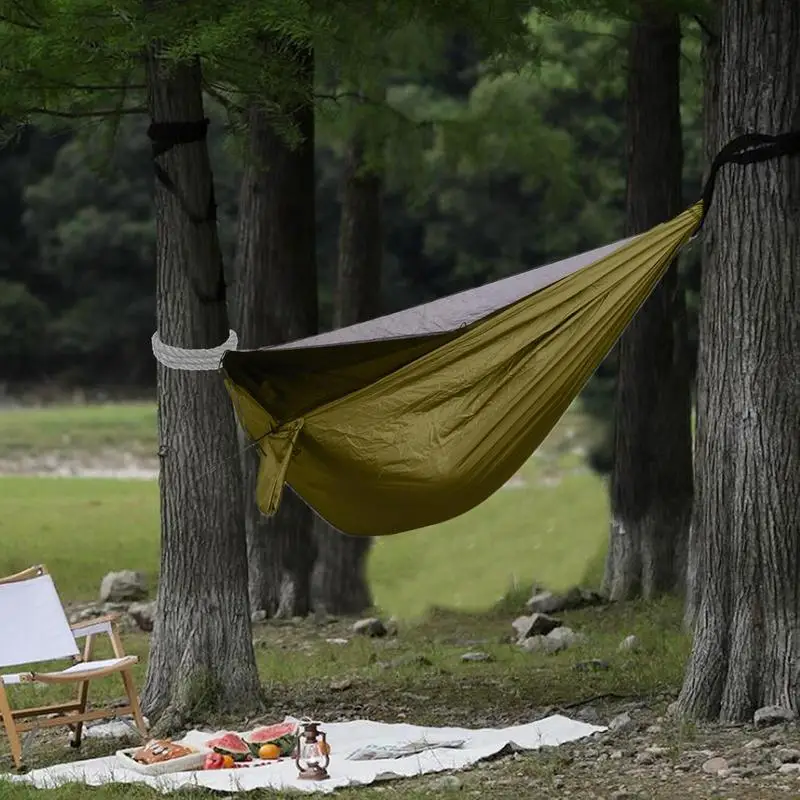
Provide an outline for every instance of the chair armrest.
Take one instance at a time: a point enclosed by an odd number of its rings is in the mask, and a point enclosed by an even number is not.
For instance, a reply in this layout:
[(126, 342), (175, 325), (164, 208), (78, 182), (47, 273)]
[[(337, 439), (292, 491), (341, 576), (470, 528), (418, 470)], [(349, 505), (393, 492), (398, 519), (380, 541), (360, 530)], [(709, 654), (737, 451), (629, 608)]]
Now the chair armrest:
[(102, 616), (77, 622), (70, 625), (73, 635), (76, 639), (100, 633), (111, 633), (120, 615), (117, 613), (111, 613)]
[(22, 582), (48, 573), (43, 565), (37, 565), (28, 568), (20, 572), (4, 577), (0, 577), (0, 584), (8, 584), (18, 582)]

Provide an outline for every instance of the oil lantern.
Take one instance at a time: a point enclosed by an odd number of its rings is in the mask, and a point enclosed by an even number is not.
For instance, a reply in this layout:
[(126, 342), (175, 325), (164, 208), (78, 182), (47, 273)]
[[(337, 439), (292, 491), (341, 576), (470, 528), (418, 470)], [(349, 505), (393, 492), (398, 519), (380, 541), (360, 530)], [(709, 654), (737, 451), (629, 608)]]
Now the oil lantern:
[(299, 734), (295, 755), (295, 760), (299, 773), (299, 778), (306, 780), (324, 780), (330, 778), (327, 769), (330, 762), (329, 754), (331, 749), (327, 743), (325, 732), (319, 730), (320, 722), (312, 721), (301, 721), (300, 726), (301, 730)]

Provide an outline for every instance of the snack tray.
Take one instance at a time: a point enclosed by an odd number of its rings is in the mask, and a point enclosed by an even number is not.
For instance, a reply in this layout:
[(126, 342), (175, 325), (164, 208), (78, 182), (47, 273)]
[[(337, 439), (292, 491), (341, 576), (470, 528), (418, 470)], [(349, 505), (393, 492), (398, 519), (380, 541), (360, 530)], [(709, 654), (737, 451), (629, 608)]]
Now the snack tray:
[(146, 775), (153, 776), (195, 770), (202, 768), (207, 754), (213, 751), (209, 749), (185, 745), (191, 748), (193, 752), (186, 755), (170, 760), (147, 765), (135, 761), (132, 756), (141, 747), (134, 747), (116, 751), (116, 757), (121, 767)]

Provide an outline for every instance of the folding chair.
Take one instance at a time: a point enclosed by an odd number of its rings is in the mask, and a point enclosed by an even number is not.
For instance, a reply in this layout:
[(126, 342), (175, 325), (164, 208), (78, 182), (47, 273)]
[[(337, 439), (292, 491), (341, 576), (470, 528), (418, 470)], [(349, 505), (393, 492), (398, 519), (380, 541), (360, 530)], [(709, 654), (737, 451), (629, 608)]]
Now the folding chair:
[[(125, 654), (115, 623), (116, 615), (109, 615), (70, 625), (51, 577), (44, 566), (39, 565), (6, 578), (0, 578), (0, 669), (34, 664), (72, 657), (75, 664), (65, 669), (49, 672), (19, 672), (12, 674), (0, 674), (0, 715), (9, 740), (12, 757), (17, 768), (22, 768), (22, 748), (21, 733), (45, 727), (68, 726), (72, 732), (71, 746), (80, 747), (83, 722), (131, 715), (140, 734), (145, 738), (146, 730), (132, 674), (132, 666), (138, 662), (138, 656)], [(39, 683), (52, 686), (77, 683), (77, 698), (71, 701), (31, 708), (11, 709), (6, 686), (27, 683)], [(120, 673), (127, 698), (127, 704), (119, 708), (106, 707), (86, 711), (90, 680)], [(93, 642), (97, 634), (108, 634), (115, 657), (92, 661)], [(84, 639), (83, 654), (79, 650), (76, 639)]]

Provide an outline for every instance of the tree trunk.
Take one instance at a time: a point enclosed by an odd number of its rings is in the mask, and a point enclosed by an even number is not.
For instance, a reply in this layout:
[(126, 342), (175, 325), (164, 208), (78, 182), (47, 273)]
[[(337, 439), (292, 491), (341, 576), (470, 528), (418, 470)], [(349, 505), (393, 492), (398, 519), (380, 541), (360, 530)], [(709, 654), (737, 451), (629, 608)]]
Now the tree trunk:
[[(160, 582), (148, 670), (142, 698), (147, 715), (160, 719), (160, 727), (169, 730), (210, 711), (253, 711), (261, 707), (262, 698), (253, 649), (246, 584), (247, 572), (241, 482), (234, 417), (229, 398), (218, 373), (173, 370), (158, 365), (158, 420), (160, 445), (161, 547)], [(157, 327), (163, 342), (183, 348), (212, 348), (227, 339), (228, 330), (222, 261), (213, 210), (213, 185), (206, 141), (175, 146), (157, 159), (184, 202), (159, 184), (156, 188), (157, 282)], [(149, 52), (147, 68), (149, 111), (153, 122), (195, 123), (204, 119), (199, 62), (164, 71), (155, 48)]]
[[(243, 349), (273, 345), (315, 334), (318, 328), (315, 223), (314, 111), (308, 103), (301, 102), (291, 116), (303, 140), (294, 147), (276, 132), (262, 109), (256, 105), (249, 112), (249, 153), (240, 193), (238, 243), (236, 263), (236, 324)], [(251, 606), (272, 616), (304, 616), (310, 611), (310, 578), (314, 560), (313, 511), (292, 491), (285, 491), (279, 510), (272, 519), (261, 515), (254, 501), (259, 452), (251, 446), (243, 453), (250, 596)], [(309, 52), (298, 56), (309, 81), (313, 81), (313, 58)]]
[[(705, 226), (713, 231), (713, 255), (703, 274), (700, 328), (697, 446), (697, 538), (703, 550), (703, 579), (693, 647), (678, 705), (682, 711), (696, 717), (733, 721), (746, 720), (761, 705), (781, 705), (798, 711), (800, 598), (797, 577), (800, 572), (800, 365), (800, 157), (777, 159), (758, 165), (724, 167), (719, 177), (714, 204)], [(719, 136), (724, 141), (747, 131), (777, 133), (800, 128), (800, 5), (779, 0), (725, 0), (720, 16)]]
[[(706, 168), (706, 177), (715, 156), (721, 146), (717, 128), (719, 92), (719, 45), (718, 20), (714, 19), (710, 31), (704, 33), (702, 57), (704, 70), (703, 127)], [(703, 548), (698, 540), (699, 504), (695, 504), (690, 528), (688, 548), (684, 624), (688, 631), (692, 629), (697, 616), (704, 573)], [(701, 241), (701, 275), (712, 268), (714, 244), (713, 228), (707, 225), (704, 229)]]
[[(356, 133), (349, 142), (344, 171), (339, 243), (338, 269), (334, 321), (336, 328), (364, 321), (380, 314), (381, 269), (383, 243), (382, 234), (382, 181), (380, 175), (366, 167), (364, 142)], [(315, 604), (334, 614), (357, 614), (371, 607), (372, 601), (366, 574), (367, 557), (372, 545), (371, 538), (346, 536), (322, 520), (317, 521), (318, 558), (313, 579)]]
[[(685, 299), (678, 282), (677, 264), (673, 264), (620, 340), (615, 417), (615, 455), (611, 483), (611, 527), (604, 588), (613, 601), (670, 592), (682, 585), (692, 497), (690, 386)], [(681, 188), (682, 154), (679, 91), (680, 29), (677, 15), (649, 10), (632, 26), (628, 70), (628, 151), (627, 234), (640, 233), (677, 215), (682, 209)]]

